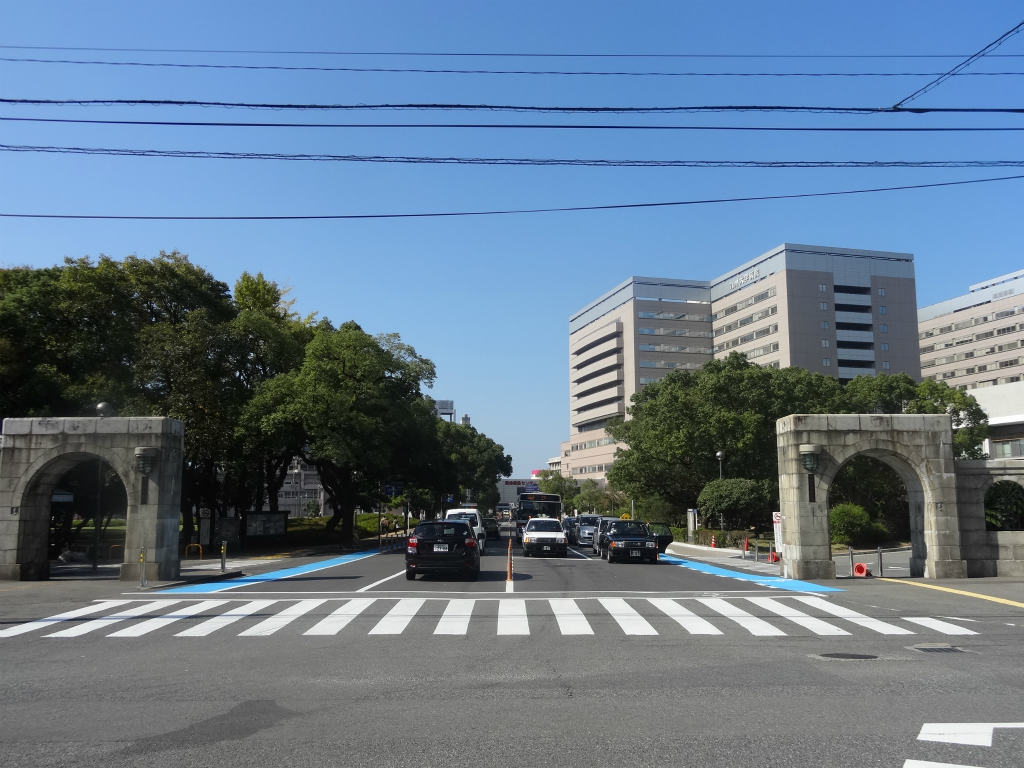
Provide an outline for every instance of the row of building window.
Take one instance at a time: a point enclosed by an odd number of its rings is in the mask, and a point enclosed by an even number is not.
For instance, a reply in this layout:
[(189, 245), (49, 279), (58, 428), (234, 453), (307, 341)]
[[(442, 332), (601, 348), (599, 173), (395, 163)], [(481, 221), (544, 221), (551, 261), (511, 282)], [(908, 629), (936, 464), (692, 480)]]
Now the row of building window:
[(684, 328), (669, 328), (659, 327), (655, 328), (647, 327), (639, 327), (637, 330), (638, 335), (673, 336), (677, 337), (684, 336), (700, 337), (709, 338), (713, 337), (713, 331)]
[(1024, 314), (1024, 306), (1018, 306), (987, 315), (979, 316), (952, 324), (924, 331), (918, 335), (921, 340), (988, 323), (998, 321), (1019, 314)]
[[(871, 287), (865, 286), (835, 285), (833, 289), (834, 293), (840, 294), (871, 295)], [(822, 283), (818, 283), (818, 289), (820, 293), (827, 293), (829, 289), (829, 285)], [(886, 290), (883, 286), (877, 289), (877, 295), (883, 297), (886, 295)]]
[(1015, 325), (1004, 326), (997, 329), (993, 329), (968, 336), (961, 337), (939, 344), (929, 345), (921, 348), (921, 354), (926, 354), (940, 350), (963, 345), (1013, 333), (1019, 330), (1024, 330), (1024, 324), (1013, 324)]
[(928, 360), (923, 360), (921, 364), (922, 369), (961, 361), (995, 354), (1020, 348), (1021, 344), (1020, 339), (1015, 341), (1000, 345), (990, 347), (983, 350), (970, 350), (942, 357), (935, 358)]
[(770, 287), (767, 290), (736, 303), (717, 312), (711, 316), (713, 320), (718, 320), (755, 304), (776, 296), (776, 287)]
[(599, 464), (593, 465), (572, 468), (572, 474), (576, 475), (585, 474), (601, 473), (605, 472), (611, 468), (611, 464)]
[(1024, 457), (1024, 438), (1017, 438), (1017, 439), (998, 441), (992, 441), (990, 454), (993, 459), (1015, 458)]
[(711, 354), (712, 350), (710, 347), (690, 347), (683, 345), (657, 344), (649, 344), (641, 343), (637, 345), (640, 351), (670, 353)]
[(605, 437), (600, 439), (578, 443), (571, 444), (569, 448), (570, 452), (585, 450), (600, 447), (606, 445), (614, 444), (615, 441), (609, 437)]
[(715, 336), (721, 336), (745, 326), (774, 315), (777, 314), (777, 305), (773, 305), (769, 307), (722, 326), (715, 330)]
[(1016, 367), (1024, 362), (1021, 358), (1013, 358), (1000, 361), (998, 363), (986, 364), (938, 373), (925, 377), (934, 380), (946, 380), (962, 376), (974, 375), (992, 370), (993, 371)]
[(700, 315), (681, 312), (672, 312), (660, 311), (656, 312), (646, 311), (638, 311), (637, 316), (640, 319), (673, 320), (679, 320), (699, 322), (710, 322), (711, 317), (707, 315)]
[(675, 369), (696, 370), (702, 368), (704, 363), (683, 362), (679, 361), (658, 360), (654, 361), (638, 361), (638, 367), (643, 368)]
[[(715, 353), (723, 352), (736, 347), (778, 332), (778, 324), (771, 324), (753, 332), (740, 336), (718, 345), (714, 348)], [(749, 352), (748, 358), (752, 356)]]
[(746, 350), (745, 353), (748, 359), (752, 359), (779, 351), (779, 342), (774, 342), (767, 345), (749, 350)]

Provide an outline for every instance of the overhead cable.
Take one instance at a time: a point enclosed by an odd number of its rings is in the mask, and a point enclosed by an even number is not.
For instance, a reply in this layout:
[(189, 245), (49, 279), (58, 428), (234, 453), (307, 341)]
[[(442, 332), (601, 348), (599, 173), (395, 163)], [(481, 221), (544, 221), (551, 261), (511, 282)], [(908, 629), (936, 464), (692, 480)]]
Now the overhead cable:
[(681, 160), (593, 159), (405, 156), (265, 153), (257, 152), (210, 151), (16, 145), (0, 144), (0, 151), (133, 157), (251, 160), (372, 163), (484, 165), (513, 166), (541, 166), (673, 168), (770, 168), (791, 169), (814, 168), (857, 168), (861, 169), (904, 168), (1024, 167), (1024, 160), (858, 161), (722, 160)]
[(1024, 174), (1011, 176), (943, 182), (825, 192), (705, 199), (679, 201), (543, 208), (444, 212), (367, 214), (287, 215), (122, 215), (98, 214), (0, 213), (0, 218), (102, 220), (211, 221), (283, 221), (391, 219), (457, 217), (615, 210), (653, 208), (824, 197), (958, 186), (963, 185), (1024, 179)]

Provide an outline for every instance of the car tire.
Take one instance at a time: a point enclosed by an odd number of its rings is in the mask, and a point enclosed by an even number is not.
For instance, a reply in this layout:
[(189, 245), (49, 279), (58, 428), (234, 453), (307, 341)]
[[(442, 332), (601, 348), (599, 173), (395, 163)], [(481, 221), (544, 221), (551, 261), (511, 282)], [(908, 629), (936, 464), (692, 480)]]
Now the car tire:
[(414, 580), (416, 575), (415, 571), (407, 568), (405, 573), (407, 581), (408, 580)]
[(609, 551), (606, 559), (609, 564), (611, 564), (615, 561), (613, 556), (611, 552)]

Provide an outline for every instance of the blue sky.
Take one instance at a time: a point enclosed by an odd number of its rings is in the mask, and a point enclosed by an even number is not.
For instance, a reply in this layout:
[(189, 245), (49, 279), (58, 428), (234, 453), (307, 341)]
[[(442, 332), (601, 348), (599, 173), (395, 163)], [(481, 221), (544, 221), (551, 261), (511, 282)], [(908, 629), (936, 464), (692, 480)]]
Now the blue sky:
[[(143, 99), (322, 104), (442, 103), (609, 107), (752, 105), (889, 107), (1022, 23), (1017, 2), (602, 2), (331, 2), (27, 3), (0, 0), (0, 97), (7, 99)], [(568, 436), (567, 326), (570, 314), (632, 275), (709, 279), (785, 241), (915, 253), (919, 306), (960, 295), (971, 284), (1022, 268), (1022, 180), (854, 195), (608, 210), (496, 215), (287, 221), (173, 221), (0, 217), (0, 266), (58, 264), (67, 256), (146, 256), (177, 249), (231, 286), (243, 271), (258, 272), (290, 289), (297, 311), (358, 322), (370, 333), (395, 332), (439, 366), (433, 397), (448, 400), (512, 455), (517, 477), (543, 466)], [(476, 212), (787, 195), (982, 179), (1024, 173), (1013, 167), (804, 169), (489, 165), (141, 157), (0, 151), (0, 214), (154, 216), (280, 216)], [(725, 128), (1024, 127), (1021, 115), (948, 113), (863, 115), (766, 111), (619, 115), (381, 110), (307, 111), (169, 106), (3, 105), (0, 117), (142, 121), (715, 126), (720, 130), (192, 127), (0, 121), (0, 145), (365, 156), (629, 160), (948, 161), (1021, 160), (1022, 132), (785, 132), (721, 130)], [(1020, 34), (907, 106), (941, 108), (1020, 108), (1024, 75), (975, 75), (1024, 71), (1024, 34)], [(367, 72), (354, 69), (655, 73), (660, 75)], [(141, 64), (231, 65), (236, 68), (135, 66)], [(817, 76), (749, 76), (766, 73), (813, 73)]]

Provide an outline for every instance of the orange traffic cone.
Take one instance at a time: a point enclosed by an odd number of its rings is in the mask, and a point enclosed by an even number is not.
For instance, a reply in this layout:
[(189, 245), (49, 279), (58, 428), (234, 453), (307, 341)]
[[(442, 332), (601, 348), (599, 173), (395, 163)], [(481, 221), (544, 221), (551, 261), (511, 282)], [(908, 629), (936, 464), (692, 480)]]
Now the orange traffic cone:
[(711, 539), (711, 544), (709, 545), (713, 548), (717, 547), (716, 546), (716, 538), (714, 534)]

